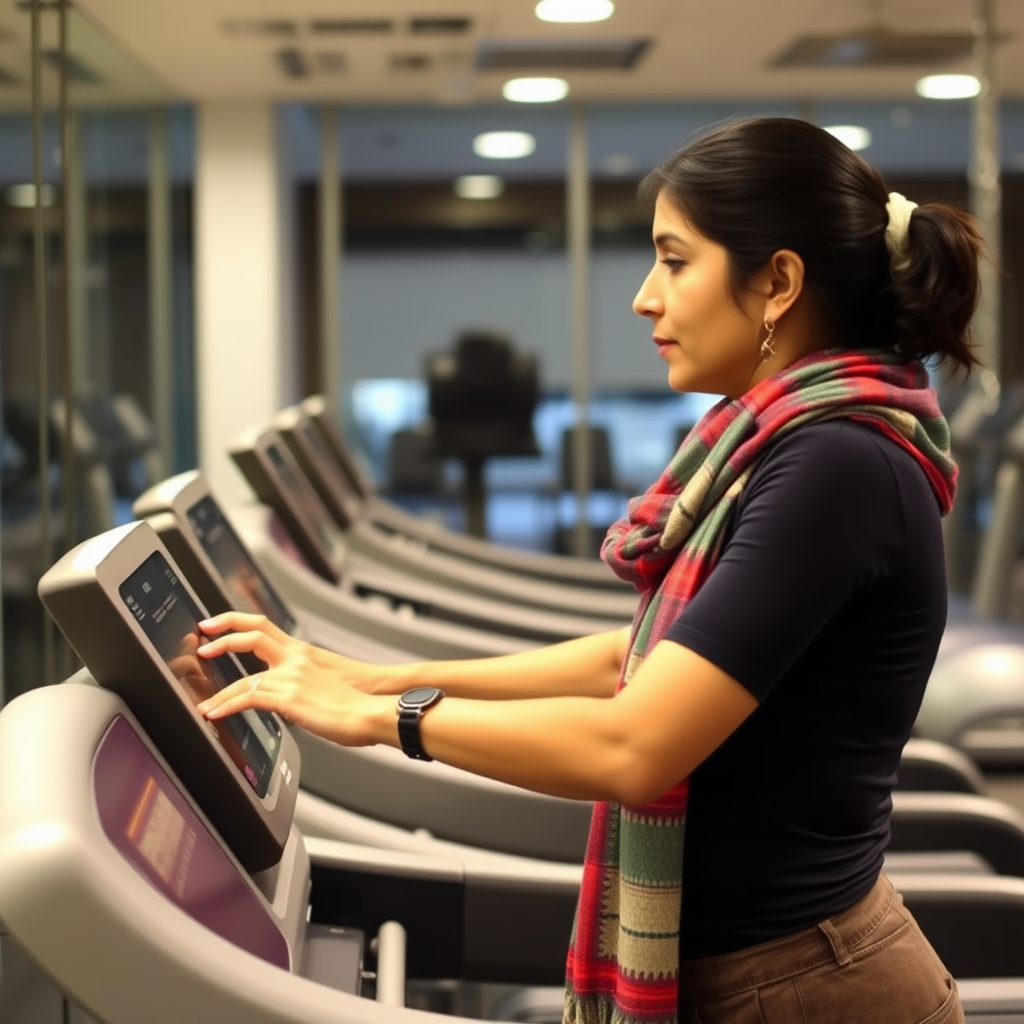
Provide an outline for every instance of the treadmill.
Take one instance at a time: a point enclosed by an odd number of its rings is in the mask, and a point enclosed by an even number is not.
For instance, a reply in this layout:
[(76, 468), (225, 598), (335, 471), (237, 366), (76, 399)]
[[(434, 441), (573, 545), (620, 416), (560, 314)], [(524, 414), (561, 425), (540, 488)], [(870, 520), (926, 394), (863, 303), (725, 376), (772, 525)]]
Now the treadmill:
[[(286, 820), (290, 794), (299, 783), (301, 770), (281, 721), (243, 722), (252, 742), (240, 763), (194, 708), (193, 682), (170, 668), (165, 651), (178, 651), (181, 627), (190, 635), (204, 609), (167, 562), (161, 564), (143, 524), (130, 525), (78, 548), (76, 558), (51, 571), (42, 594), (50, 607), (84, 602), (89, 611), (74, 637), (100, 663), (111, 665), (104, 651), (132, 657), (134, 672), (111, 682), (132, 698), (83, 682), (36, 688), (0, 712), (0, 774), (23, 782), (0, 789), (0, 917), (13, 939), (82, 1007), (102, 1024), (246, 1021), (250, 1024), (440, 1024), (442, 1018), (403, 1006), (412, 992), (434, 996), (451, 991), (453, 979), (558, 985), (579, 877), (574, 869), (505, 859), (503, 863), (405, 853), (306, 839)], [(961, 984), (972, 1022), (1021, 1020), (1021, 983), (1005, 972), (1024, 974), (1018, 947), (996, 928), (981, 928), (963, 945), (1001, 958), (1002, 979)], [(899, 879), (915, 913), (940, 900), (963, 921), (966, 895), (977, 912), (997, 913), (1024, 899), (1024, 882), (990, 877), (963, 879), (924, 877)], [(239, 671), (229, 655), (208, 671), (211, 686)], [(142, 555), (147, 568), (141, 575), (130, 564)], [(64, 573), (72, 574), (70, 586), (53, 589)], [(158, 746), (152, 725), (165, 736)], [(177, 727), (167, 728), (170, 708)]]
[(484, 564), (529, 578), (630, 594), (632, 587), (614, 575), (603, 563), (593, 559), (525, 552), (491, 543), (453, 531), (409, 513), (375, 493), (373, 483), (362, 469), (343, 437), (339, 426), (322, 395), (312, 395), (294, 407), (316, 425), (327, 451), (334, 460), (350, 490), (352, 504), (363, 504), (365, 518), (383, 533), (408, 537), (432, 550), (445, 553), (478, 565)]
[(405, 534), (382, 530), (365, 513), (365, 504), (359, 501), (312, 420), (296, 406), (280, 412), (270, 424), (280, 435), (336, 523), (343, 530), (352, 551), (367, 558), (375, 565), (387, 566), (432, 582), (526, 606), (558, 610), (571, 609), (580, 614), (607, 618), (613, 622), (630, 622), (639, 600), (636, 592), (620, 594), (590, 585), (558, 583), (469, 560), (431, 546), (422, 539)]
[(396, 569), (381, 567), (351, 551), (343, 532), (339, 529), (275, 429), (254, 427), (241, 435), (230, 448), (230, 454), (262, 503), (273, 510), (284, 524), (300, 551), (305, 565), (286, 555), (265, 516), (236, 514), (235, 523), (250, 550), (286, 596), (329, 620), (336, 614), (336, 596), (339, 592), (373, 597), (411, 608), (413, 612), (538, 645), (606, 631), (627, 625), (627, 620), (614, 620), (522, 606), (414, 578)]
[[(427, 829), (436, 836), (486, 849), (578, 865), (583, 859), (591, 812), (590, 803), (545, 796), (472, 775), (452, 767), (415, 761), (388, 747), (343, 748), (298, 728), (292, 730), (303, 759), (303, 790), (330, 806), (321, 810), (315, 801), (298, 801), (295, 820), (303, 833), (345, 838), (352, 823), (344, 818), (333, 820), (332, 808), (342, 808), (405, 829)], [(380, 664), (413, 659), (409, 654), (365, 639), (354, 620), (346, 629), (287, 606), (243, 546), (197, 470), (167, 480), (137, 503), (136, 512), (161, 508), (145, 518), (203, 604), (213, 615), (230, 609), (263, 614), (287, 633), (339, 653)], [(239, 657), (248, 674), (262, 671), (266, 666), (252, 654)], [(361, 785), (354, 789), (345, 780), (358, 776)]]
[[(192, 470), (164, 480), (141, 495), (132, 506), (135, 518), (144, 519), (156, 530), (190, 579), (217, 581), (201, 597), (210, 608), (258, 612), (297, 638), (364, 660), (382, 663), (423, 658), (441, 659), (483, 656), (526, 649), (531, 644), (431, 616), (431, 608), (418, 609), (375, 593), (324, 587), (330, 600), (325, 602), (326, 616), (286, 601), (233, 527), (232, 518), (220, 506), (201, 471)], [(270, 510), (259, 508), (259, 517), (285, 557), (303, 558), (287, 529)]]
[(291, 821), (302, 764), (287, 727), (275, 715), (252, 711), (210, 724), (195, 711), (194, 702), (242, 673), (232, 655), (183, 670), (181, 656), (205, 611), (145, 524), (132, 524), (85, 543), (45, 575), (40, 594), (84, 659), (97, 666), (104, 688), (79, 680), (28, 693), (0, 713), (0, 762), (23, 782), (0, 795), (0, 917), (10, 935), (79, 1005), (104, 1024), (250, 1021), (259, 1024), (348, 1020), (368, 1024), (437, 1021), (404, 1007), (408, 978), (443, 996), (454, 979), (555, 985), (560, 982), (579, 880), (579, 869), (496, 857), (431, 856), (302, 838)]

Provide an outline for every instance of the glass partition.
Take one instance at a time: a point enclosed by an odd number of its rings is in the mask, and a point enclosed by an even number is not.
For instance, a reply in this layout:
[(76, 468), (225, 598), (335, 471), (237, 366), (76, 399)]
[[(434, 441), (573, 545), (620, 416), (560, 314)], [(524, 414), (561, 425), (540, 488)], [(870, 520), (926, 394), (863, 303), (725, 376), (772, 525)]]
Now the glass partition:
[(76, 666), (70, 652), (59, 643), (35, 593), (38, 576), (71, 545), (129, 517), (132, 497), (167, 470), (194, 463), (191, 369), (191, 117), (162, 83), (77, 9), (65, 4), (0, 1), (0, 386), (2, 405), (0, 500), (4, 651), (2, 688), (7, 699), (28, 688), (63, 677)]

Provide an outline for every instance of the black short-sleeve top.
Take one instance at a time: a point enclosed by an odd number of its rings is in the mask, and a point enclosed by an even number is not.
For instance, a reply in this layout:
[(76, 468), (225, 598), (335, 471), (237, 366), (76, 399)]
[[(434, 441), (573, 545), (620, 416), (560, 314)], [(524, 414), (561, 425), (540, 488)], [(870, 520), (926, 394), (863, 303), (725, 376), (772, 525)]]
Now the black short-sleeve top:
[(924, 473), (911, 454), (870, 427), (845, 419), (798, 428), (771, 447), (753, 472), (728, 529), (721, 556), (705, 584), (668, 631), (666, 639), (685, 645), (726, 671), (757, 698), (760, 706), (692, 775), (684, 845), (681, 956), (691, 958), (729, 953), (797, 931), (848, 907), (868, 891), (878, 873), (889, 834), (891, 796), (902, 748), (911, 732), (945, 624), (947, 602), (939, 508)]

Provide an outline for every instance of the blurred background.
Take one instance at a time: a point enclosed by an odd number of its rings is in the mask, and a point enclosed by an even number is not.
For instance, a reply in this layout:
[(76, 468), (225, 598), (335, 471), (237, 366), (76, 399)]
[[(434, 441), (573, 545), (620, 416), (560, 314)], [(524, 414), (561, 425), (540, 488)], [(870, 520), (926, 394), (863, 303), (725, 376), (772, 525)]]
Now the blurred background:
[[(620, 0), (602, 20), (580, 21), (574, 4), (545, 21), (535, 0), (302, 0), (79, 0), (0, 0), (0, 293), (2, 680), (8, 700), (29, 680), (57, 679), (67, 661), (34, 594), (39, 574), (73, 543), (127, 517), (133, 496), (163, 475), (201, 465), (228, 502), (247, 499), (246, 487), (223, 453), (234, 432), (306, 394), (324, 393), (378, 489), (417, 512), (522, 548), (588, 553), (630, 496), (648, 487), (713, 396), (674, 396), (632, 299), (652, 260), (649, 215), (634, 198), (642, 174), (696, 131), (738, 115), (777, 114), (805, 118), (831, 130), (881, 169), (893, 188), (918, 201), (943, 197), (973, 209), (982, 220), (992, 256), (977, 333), (986, 367), (972, 385), (981, 413), (961, 420), (961, 458), (971, 466), (949, 537), (951, 584), (969, 594), (1007, 430), (1024, 411), (1024, 307), (1024, 4), (1010, 0), (785, 0), (769, 5), (746, 0)], [(474, 332), (501, 337), (536, 366), (532, 454), (494, 450), (483, 463), (484, 519), (468, 523), (462, 496), (468, 464), (433, 447), (429, 363)], [(937, 380), (951, 417), (964, 401), (964, 388)], [(1017, 600), (1007, 599), (1002, 617), (1024, 619)]]

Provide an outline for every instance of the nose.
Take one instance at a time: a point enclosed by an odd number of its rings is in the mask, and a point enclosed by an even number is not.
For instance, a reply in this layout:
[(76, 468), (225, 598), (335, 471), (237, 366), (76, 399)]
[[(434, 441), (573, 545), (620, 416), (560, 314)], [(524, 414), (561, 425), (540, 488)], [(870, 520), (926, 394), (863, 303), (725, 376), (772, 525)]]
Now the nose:
[(652, 280), (658, 267), (654, 267), (642, 283), (632, 303), (633, 311), (638, 315), (650, 318), (660, 316), (663, 310), (663, 305)]

